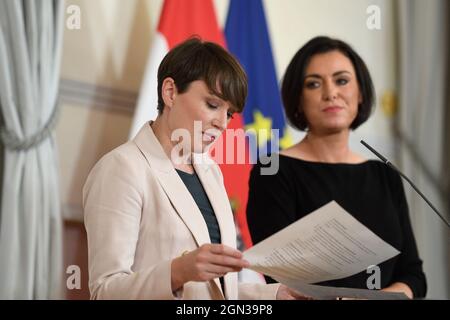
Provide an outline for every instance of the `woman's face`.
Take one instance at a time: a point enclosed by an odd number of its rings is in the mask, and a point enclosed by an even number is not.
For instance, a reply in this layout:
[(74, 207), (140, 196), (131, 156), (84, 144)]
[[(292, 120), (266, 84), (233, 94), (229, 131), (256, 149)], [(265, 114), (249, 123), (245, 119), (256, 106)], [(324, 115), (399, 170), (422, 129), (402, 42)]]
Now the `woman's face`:
[(184, 93), (180, 94), (175, 91), (170, 109), (169, 122), (169, 128), (172, 133), (172, 141), (178, 142), (179, 133), (183, 138), (183, 147), (191, 152), (198, 153), (206, 152), (209, 148), (219, 137), (226, 128), (232, 117), (233, 109), (230, 103), (223, 100), (210, 92), (205, 82), (201, 80), (197, 80), (192, 82)]
[(338, 51), (331, 51), (326, 53), (314, 55), (311, 59), (306, 69), (302, 91), (301, 104), (307, 120), (309, 131), (318, 134), (331, 134), (340, 132), (348, 129), (357, 115), (358, 109), (358, 104), (362, 102), (356, 75), (352, 62), (344, 55)]

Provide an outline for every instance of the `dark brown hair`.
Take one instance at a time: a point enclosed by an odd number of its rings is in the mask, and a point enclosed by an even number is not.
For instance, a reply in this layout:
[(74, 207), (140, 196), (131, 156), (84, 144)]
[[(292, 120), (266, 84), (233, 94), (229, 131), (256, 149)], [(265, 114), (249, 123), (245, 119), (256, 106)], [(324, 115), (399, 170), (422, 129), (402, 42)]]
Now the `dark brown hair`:
[(286, 115), (290, 123), (295, 127), (301, 130), (306, 130), (308, 126), (306, 117), (302, 109), (301, 100), (304, 84), (306, 69), (311, 59), (315, 55), (325, 53), (332, 51), (338, 51), (347, 57), (351, 62), (355, 70), (359, 88), (362, 98), (362, 102), (358, 106), (358, 114), (349, 128), (355, 129), (367, 120), (371, 114), (375, 98), (373, 83), (370, 74), (366, 65), (360, 56), (346, 43), (340, 40), (322, 36), (312, 39), (303, 46), (294, 56), (287, 68), (282, 83), (281, 94)]
[(159, 113), (163, 113), (164, 103), (161, 92), (164, 79), (171, 77), (174, 81), (179, 93), (183, 93), (187, 91), (191, 82), (198, 80), (204, 80), (211, 93), (226, 101), (230, 102), (233, 107), (235, 112), (242, 112), (244, 107), (248, 89), (247, 77), (243, 69), (236, 59), (232, 55), (219, 45), (211, 42), (203, 41), (196, 37), (187, 40), (176, 46), (165, 56), (160, 65), (158, 71), (158, 107)]

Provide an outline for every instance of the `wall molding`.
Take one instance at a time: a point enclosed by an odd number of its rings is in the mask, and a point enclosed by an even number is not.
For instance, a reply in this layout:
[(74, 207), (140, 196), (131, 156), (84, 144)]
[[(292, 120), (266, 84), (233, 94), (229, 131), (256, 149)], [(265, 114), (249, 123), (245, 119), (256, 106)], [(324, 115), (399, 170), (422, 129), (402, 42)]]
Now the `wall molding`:
[(59, 85), (59, 100), (63, 103), (71, 103), (82, 106), (99, 109), (108, 112), (117, 112), (132, 115), (136, 105), (139, 93), (131, 91), (113, 88), (70, 79), (61, 78)]

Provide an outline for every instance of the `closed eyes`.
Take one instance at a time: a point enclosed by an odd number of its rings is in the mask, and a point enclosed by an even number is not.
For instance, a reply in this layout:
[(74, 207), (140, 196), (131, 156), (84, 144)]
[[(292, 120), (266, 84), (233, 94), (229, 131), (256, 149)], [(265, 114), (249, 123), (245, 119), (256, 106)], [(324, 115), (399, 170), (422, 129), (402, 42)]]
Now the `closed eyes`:
[[(216, 110), (220, 107), (216, 105), (209, 102), (207, 102), (208, 108), (209, 108), (213, 110)], [(229, 119), (229, 120), (234, 118), (233, 116), (234, 112), (229, 111), (228, 113), (227, 111), (227, 119)]]

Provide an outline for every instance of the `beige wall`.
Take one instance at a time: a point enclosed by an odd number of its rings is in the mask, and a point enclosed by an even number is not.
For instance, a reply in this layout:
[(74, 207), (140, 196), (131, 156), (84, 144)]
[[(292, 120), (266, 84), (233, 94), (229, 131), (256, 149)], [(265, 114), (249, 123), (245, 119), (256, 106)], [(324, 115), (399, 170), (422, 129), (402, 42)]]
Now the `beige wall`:
[[(59, 148), (62, 195), (66, 218), (81, 220), (81, 188), (90, 169), (101, 156), (126, 140), (131, 121), (134, 102), (142, 80), (147, 57), (160, 12), (162, 0), (66, 0), (67, 5), (76, 4), (81, 8), (81, 30), (65, 30), (62, 69), (62, 79), (74, 80), (77, 85), (67, 84), (62, 91), (63, 110), (57, 130)], [(393, 16), (393, 2), (388, 0), (352, 0), (340, 1), (318, 0), (265, 0), (264, 4), (270, 32), (277, 71), (280, 78), (291, 58), (301, 45), (313, 36), (321, 34), (336, 36), (351, 43), (367, 62), (372, 73), (379, 100), (385, 90), (395, 89), (395, 55)], [(378, 107), (373, 119), (356, 132), (353, 141), (360, 137), (368, 137), (370, 141), (391, 153), (389, 120)], [(371, 31), (366, 26), (366, 8), (373, 4), (380, 6), (382, 17), (382, 29)], [(219, 22), (223, 26), (225, 22), (229, 0), (214, 0)], [(303, 134), (294, 131), (294, 137), (299, 140)]]

